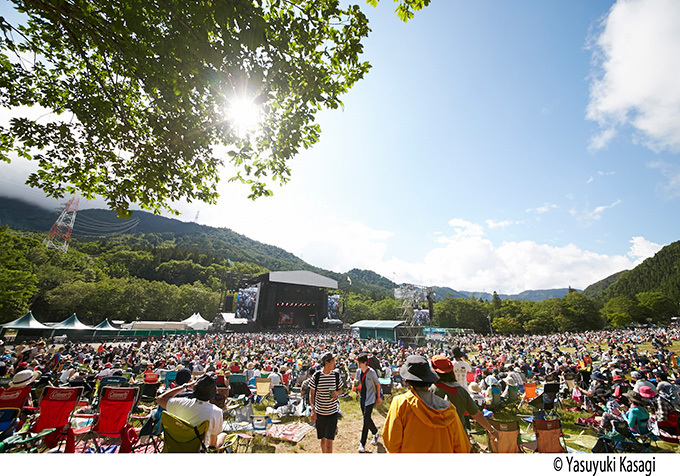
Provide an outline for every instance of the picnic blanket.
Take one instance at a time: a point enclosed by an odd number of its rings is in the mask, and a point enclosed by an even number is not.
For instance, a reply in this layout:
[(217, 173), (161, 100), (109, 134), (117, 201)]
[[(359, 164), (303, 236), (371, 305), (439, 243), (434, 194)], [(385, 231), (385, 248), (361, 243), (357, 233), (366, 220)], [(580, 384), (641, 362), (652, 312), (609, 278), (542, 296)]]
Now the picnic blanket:
[(286, 440), (297, 443), (308, 433), (314, 429), (314, 427), (304, 422), (295, 422), (297, 423), (283, 424), (273, 424), (267, 432), (267, 436), (278, 439)]

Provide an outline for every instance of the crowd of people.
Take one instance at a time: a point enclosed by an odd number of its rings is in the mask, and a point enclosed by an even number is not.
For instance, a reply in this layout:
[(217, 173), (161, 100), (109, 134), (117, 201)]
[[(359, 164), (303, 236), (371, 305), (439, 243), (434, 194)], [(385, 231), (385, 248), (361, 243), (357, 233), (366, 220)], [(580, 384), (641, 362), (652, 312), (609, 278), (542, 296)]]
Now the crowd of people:
[[(131, 342), (53, 344), (43, 340), (24, 341), (14, 346), (0, 344), (0, 378), (10, 379), (10, 386), (91, 385), (94, 379), (131, 372), (136, 375), (144, 372), (183, 371), (183, 377), (157, 397), (158, 404), (192, 421), (207, 416), (212, 420), (207, 444), (220, 445), (221, 424), (213, 405), (220, 381), (228, 383), (230, 374), (243, 373), (247, 380), (267, 373), (273, 385), (300, 388), (310, 407), (310, 419), (314, 422), (323, 452), (332, 452), (337, 425), (338, 397), (352, 387), (358, 392), (364, 421), (358, 451), (368, 451), (368, 435), (374, 445), (381, 436), (388, 452), (467, 452), (471, 448), (463, 425), (466, 414), (493, 435), (495, 430), (484, 417), (481, 408), (517, 399), (526, 382), (559, 383), (571, 378), (570, 396), (580, 409), (595, 412), (594, 424), (605, 431), (617, 422), (625, 422), (639, 434), (647, 433), (650, 414), (661, 423), (680, 408), (678, 357), (667, 348), (680, 338), (679, 327), (656, 327), (533, 336), (459, 335), (415, 345), (379, 340), (361, 340), (346, 331), (241, 333), (177, 336)], [(388, 378), (405, 386), (407, 391), (393, 398), (382, 432), (372, 420), (372, 411), (382, 400), (379, 378)], [(642, 351), (639, 345), (651, 341), (654, 351)], [(203, 372), (207, 375), (195, 380), (191, 376)]]

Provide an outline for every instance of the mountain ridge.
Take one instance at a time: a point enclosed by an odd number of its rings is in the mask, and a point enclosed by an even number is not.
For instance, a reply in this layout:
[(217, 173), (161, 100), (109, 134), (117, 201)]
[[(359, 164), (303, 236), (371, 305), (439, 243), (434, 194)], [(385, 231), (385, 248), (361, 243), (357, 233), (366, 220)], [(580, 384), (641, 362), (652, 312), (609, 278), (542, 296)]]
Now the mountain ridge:
[[(372, 271), (353, 268), (343, 273), (338, 273), (312, 265), (291, 253), (279, 247), (254, 240), (225, 227), (214, 227), (157, 215), (145, 211), (137, 210), (129, 220), (139, 220), (129, 234), (156, 234), (173, 233), (176, 246), (192, 249), (196, 248), (216, 254), (224, 253), (224, 257), (234, 261), (248, 261), (271, 270), (282, 271), (300, 269), (311, 271), (337, 280), (341, 288), (351, 281), (351, 288), (377, 295), (393, 295), (393, 289), (400, 285)], [(8, 225), (12, 228), (29, 231), (46, 233), (59, 216), (59, 212), (15, 197), (3, 197), (0, 201), (0, 225)], [(120, 220), (113, 211), (102, 209), (83, 209), (78, 212), (81, 222), (77, 218), (73, 230), (73, 238), (80, 241), (87, 241), (92, 238), (80, 230), (88, 230), (87, 224), (83, 225), (83, 221), (90, 224), (90, 229), (96, 225), (103, 229), (107, 227), (102, 223), (112, 223), (111, 229), (120, 228)], [(568, 292), (568, 288), (542, 290), (526, 290), (517, 294), (498, 294), (501, 299), (527, 300), (534, 301), (563, 297)], [(492, 300), (492, 294), (484, 292), (459, 291), (443, 286), (432, 286), (438, 301), (447, 296), (468, 299), (472, 296), (488, 301)], [(221, 247), (215, 248), (215, 242), (219, 243)]]

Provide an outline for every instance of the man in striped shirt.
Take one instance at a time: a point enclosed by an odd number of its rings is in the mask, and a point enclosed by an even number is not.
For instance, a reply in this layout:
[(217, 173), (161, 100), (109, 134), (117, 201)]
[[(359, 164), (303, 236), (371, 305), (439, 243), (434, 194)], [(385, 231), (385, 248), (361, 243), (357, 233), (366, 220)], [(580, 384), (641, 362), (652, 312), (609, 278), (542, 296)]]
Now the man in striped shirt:
[(333, 453), (333, 442), (336, 434), (339, 408), (338, 398), (342, 393), (339, 381), (339, 374), (334, 370), (336, 363), (335, 358), (331, 352), (327, 352), (322, 356), (321, 361), (323, 368), (314, 375), (310, 384), (311, 421), (316, 423), (317, 437), (320, 441), (321, 449), (323, 453)]

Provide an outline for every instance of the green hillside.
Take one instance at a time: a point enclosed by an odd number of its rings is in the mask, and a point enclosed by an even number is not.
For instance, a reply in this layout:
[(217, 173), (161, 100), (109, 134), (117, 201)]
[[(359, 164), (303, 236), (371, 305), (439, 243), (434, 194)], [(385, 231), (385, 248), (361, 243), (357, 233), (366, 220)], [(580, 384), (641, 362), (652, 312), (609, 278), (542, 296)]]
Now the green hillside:
[(604, 302), (616, 297), (633, 297), (640, 293), (647, 292), (660, 292), (675, 303), (680, 303), (680, 240), (664, 247), (652, 257), (647, 259), (632, 270), (623, 273), (609, 286), (595, 297)]
[(588, 286), (584, 291), (585, 295), (591, 298), (595, 298), (598, 296), (603, 294), (607, 288), (613, 284), (624, 274), (629, 270), (625, 270), (614, 274), (602, 280)]

